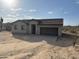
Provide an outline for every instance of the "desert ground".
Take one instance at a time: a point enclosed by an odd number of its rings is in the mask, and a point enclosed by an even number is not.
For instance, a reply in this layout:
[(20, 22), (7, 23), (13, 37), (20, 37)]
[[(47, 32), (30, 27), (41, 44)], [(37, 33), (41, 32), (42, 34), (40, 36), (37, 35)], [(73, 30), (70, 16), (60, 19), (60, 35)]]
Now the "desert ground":
[(62, 38), (62, 40), (60, 40), (56, 41), (57, 37), (53, 36), (49, 36), (37, 35), (12, 35), (11, 32), (0, 32), (0, 59), (79, 59), (79, 41), (78, 39), (75, 47), (73, 47), (73, 39), (67, 38)]

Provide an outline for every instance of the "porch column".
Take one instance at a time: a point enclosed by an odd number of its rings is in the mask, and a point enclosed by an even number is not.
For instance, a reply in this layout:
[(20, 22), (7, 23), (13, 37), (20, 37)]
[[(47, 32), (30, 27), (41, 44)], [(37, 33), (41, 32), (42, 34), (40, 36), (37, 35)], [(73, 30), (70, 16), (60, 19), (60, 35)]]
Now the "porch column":
[(29, 24), (28, 27), (28, 34), (31, 34), (31, 24)]
[(58, 36), (62, 36), (62, 27), (59, 27), (58, 30)]
[(40, 29), (39, 25), (36, 25), (36, 34), (39, 35), (40, 33)]

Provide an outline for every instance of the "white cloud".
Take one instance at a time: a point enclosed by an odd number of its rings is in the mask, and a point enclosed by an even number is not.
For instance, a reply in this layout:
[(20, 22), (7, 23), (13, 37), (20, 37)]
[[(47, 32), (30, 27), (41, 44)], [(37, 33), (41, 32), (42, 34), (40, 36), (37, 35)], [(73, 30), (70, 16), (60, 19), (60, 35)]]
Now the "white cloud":
[(20, 15), (18, 14), (9, 14), (4, 17), (10, 17), (15, 18), (16, 17), (20, 17)]
[(11, 22), (15, 21), (20, 17), (16, 14), (9, 14), (5, 16), (4, 17), (4, 23), (7, 22)]
[(15, 12), (23, 10), (22, 8), (13, 8), (9, 10), (14, 11), (15, 11)]
[(77, 1), (76, 4), (79, 4), (79, 1)]
[(35, 17), (29, 16), (24, 16), (24, 19), (33, 19)]
[(28, 16), (25, 15), (21, 17), (17, 17), (13, 15), (9, 14), (8, 15), (4, 17), (4, 23), (7, 22), (13, 22), (19, 19), (42, 19), (40, 17)]
[(27, 11), (29, 12), (36, 12), (38, 10), (34, 9), (30, 9), (30, 10)]
[(17, 18), (8, 17), (4, 17), (4, 23), (9, 22), (17, 21), (16, 20)]
[(35, 9), (24, 10), (26, 9), (18, 8), (14, 8), (10, 9), (12, 13), (21, 12), (19, 11), (31, 13), (39, 11)]
[(15, 14), (19, 14), (20, 11), (24, 11), (23, 10), (22, 8), (11, 8), (9, 12), (9, 13), (17, 15)]
[(12, 17), (12, 18), (17, 16), (9, 14), (5, 17)]
[(53, 14), (53, 12), (51, 11), (49, 11), (48, 14)]
[(40, 17), (28, 16), (24, 16), (24, 19), (42, 19)]
[[(12, 8), (9, 10), (7, 9), (7, 15), (4, 15), (4, 22), (12, 22), (17, 20), (18, 19), (41, 19), (38, 17), (29, 16), (29, 14), (27, 17), (27, 13), (33, 13), (39, 11), (35, 9), (30, 9), (26, 10), (21, 8)], [(2, 11), (5, 11), (6, 9), (2, 9)], [(19, 13), (20, 11), (23, 12), (23, 13)], [(26, 13), (25, 15), (24, 13), (25, 11)]]
[(75, 3), (78, 4), (79, 4), (79, 0), (76, 0)]

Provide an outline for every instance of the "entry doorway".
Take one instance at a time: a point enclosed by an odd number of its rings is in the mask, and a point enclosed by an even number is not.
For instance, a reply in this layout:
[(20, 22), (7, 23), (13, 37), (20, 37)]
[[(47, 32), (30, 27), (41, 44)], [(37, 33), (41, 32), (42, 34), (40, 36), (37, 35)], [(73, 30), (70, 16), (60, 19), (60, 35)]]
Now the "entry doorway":
[(32, 34), (36, 34), (36, 25), (34, 24), (32, 24), (31, 27)]

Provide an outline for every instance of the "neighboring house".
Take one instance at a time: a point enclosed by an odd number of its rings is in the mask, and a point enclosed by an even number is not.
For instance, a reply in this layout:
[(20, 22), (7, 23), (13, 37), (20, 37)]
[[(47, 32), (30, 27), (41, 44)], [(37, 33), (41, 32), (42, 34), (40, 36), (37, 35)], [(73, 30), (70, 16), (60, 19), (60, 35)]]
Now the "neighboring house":
[(0, 21), (0, 31), (2, 31), (2, 30), (3, 18), (1, 16)]
[(2, 31), (5, 31), (6, 29), (6, 23), (3, 23), (2, 26)]
[(2, 26), (2, 30), (5, 31), (11, 31), (12, 29), (12, 23), (3, 23)]
[(0, 31), (2, 31), (2, 22), (0, 22)]
[(50, 35), (57, 36), (62, 34), (61, 31), (62, 31), (63, 23), (63, 19), (33, 19), (29, 20), (25, 19), (27, 20), (18, 20), (14, 22), (13, 23), (12, 29), (12, 33), (17, 34), (15, 33), (20, 34), (35, 34), (46, 35)]

